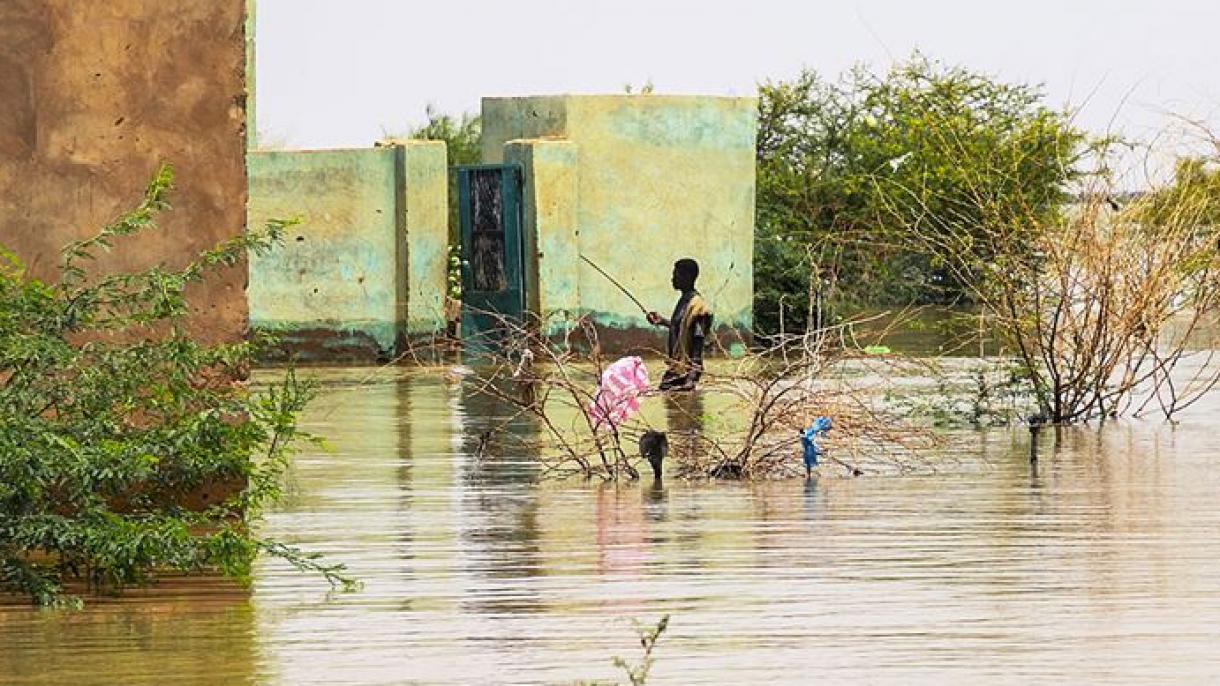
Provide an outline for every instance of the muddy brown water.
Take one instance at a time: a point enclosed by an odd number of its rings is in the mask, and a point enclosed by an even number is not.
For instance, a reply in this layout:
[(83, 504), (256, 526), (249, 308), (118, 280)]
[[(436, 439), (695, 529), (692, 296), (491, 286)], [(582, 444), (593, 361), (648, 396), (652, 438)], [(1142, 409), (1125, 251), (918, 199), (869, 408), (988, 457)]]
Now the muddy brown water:
[(331, 444), (300, 455), (291, 474), (289, 498), (265, 520), (266, 531), (348, 564), (365, 585), (359, 593), (330, 595), (324, 582), (264, 559), (248, 594), (217, 578), (176, 581), (118, 599), (91, 599), (80, 613), (0, 607), (0, 683), (199, 684), (557, 683), (622, 677), (609, 660), (639, 657), (631, 621), (673, 616), (649, 683), (1200, 683), (1220, 681), (1220, 447), (1215, 426), (1220, 404), (1199, 405), (1177, 426), (1137, 421), (1044, 434), (1038, 467), (1030, 469), (1025, 432), (1002, 430), (960, 435), (952, 470), (933, 475), (847, 479), (832, 470), (809, 482), (799, 479), (757, 484), (540, 482), (524, 456), (492, 455), (476, 466), (470, 448), (491, 408), (452, 382), (390, 371), (320, 370), (327, 386), (305, 422)]

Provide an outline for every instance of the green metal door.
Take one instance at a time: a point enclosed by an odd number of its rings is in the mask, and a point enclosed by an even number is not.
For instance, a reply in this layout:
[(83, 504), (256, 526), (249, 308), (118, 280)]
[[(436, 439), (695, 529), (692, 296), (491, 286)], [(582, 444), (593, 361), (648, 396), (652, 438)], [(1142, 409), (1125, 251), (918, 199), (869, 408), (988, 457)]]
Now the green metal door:
[(521, 321), (525, 306), (522, 222), (522, 170), (516, 165), (481, 165), (456, 167), (462, 246), (462, 336), (468, 347), (476, 349), (482, 344), (493, 344), (499, 337), (501, 318)]

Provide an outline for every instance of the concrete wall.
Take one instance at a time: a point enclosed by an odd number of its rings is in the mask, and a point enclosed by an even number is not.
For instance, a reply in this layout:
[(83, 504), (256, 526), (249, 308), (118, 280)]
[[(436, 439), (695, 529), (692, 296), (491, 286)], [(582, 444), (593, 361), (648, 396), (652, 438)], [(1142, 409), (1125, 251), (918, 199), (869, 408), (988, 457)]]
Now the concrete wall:
[(407, 299), (406, 328), (409, 339), (429, 336), (445, 329), (444, 307), (448, 276), (448, 223), (449, 219), (447, 150), (444, 142), (405, 140), (396, 142), (405, 149), (405, 198), (407, 273)]
[[(578, 258), (581, 253), (598, 263), (654, 309), (667, 315), (677, 296), (668, 284), (673, 260), (693, 256), (701, 265), (700, 289), (713, 305), (718, 325), (747, 336), (752, 327), (756, 104), (753, 98), (626, 96), (556, 96), (532, 98), (484, 98), (482, 147), (486, 162), (515, 161), (547, 171), (535, 175), (533, 203), (548, 207), (547, 194), (567, 195), (574, 157), (576, 191), (574, 229), (567, 219), (537, 219), (539, 298), (542, 314), (548, 314), (548, 303), (570, 307), (570, 293), (577, 292), (579, 313), (594, 316), (607, 347), (622, 349), (656, 346), (660, 338), (630, 299)], [(576, 289), (563, 281), (575, 269)], [(554, 147), (556, 140), (566, 140), (570, 148)], [(574, 234), (577, 251), (561, 247), (572, 244)], [(522, 150), (533, 146), (532, 158)]]
[(480, 151), (483, 163), (496, 164), (504, 162), (504, 144), (511, 140), (543, 138), (569, 138), (567, 115), (571, 96), (532, 96), (534, 97), (482, 98)]
[[(201, 251), (242, 232), (245, 225), (245, 0), (169, 3), (158, 0), (3, 0), (0, 4), (0, 242), (15, 250), (36, 276), (52, 279), (57, 269), (59, 249), (68, 242), (89, 235), (139, 201), (143, 189), (161, 162), (172, 163), (177, 177), (172, 210), (159, 217), (159, 229), (118, 243), (115, 250), (99, 259), (99, 270), (136, 269), (160, 262), (180, 267)], [(243, 264), (219, 274), (189, 292), (194, 312), (189, 331), (204, 342), (240, 340), (246, 327), (245, 269)]]
[(577, 148), (572, 142), (559, 140), (518, 140), (504, 146), (504, 161), (520, 165), (524, 171), (525, 188), (523, 194), (525, 234), (525, 255), (536, 255), (536, 259), (526, 259), (527, 306), (531, 312), (547, 314), (548, 334), (556, 335), (581, 313), (580, 260), (578, 228), (578, 179)]
[(444, 330), (443, 307), (447, 237), (447, 174), (444, 144), (420, 141), (366, 149), (250, 152), (250, 225), (257, 226), (272, 218), (299, 217), (303, 222), (291, 230), (282, 249), (251, 258), (249, 298), (252, 327), (278, 334), (282, 349), (305, 360), (368, 361), (393, 356), (407, 337)]

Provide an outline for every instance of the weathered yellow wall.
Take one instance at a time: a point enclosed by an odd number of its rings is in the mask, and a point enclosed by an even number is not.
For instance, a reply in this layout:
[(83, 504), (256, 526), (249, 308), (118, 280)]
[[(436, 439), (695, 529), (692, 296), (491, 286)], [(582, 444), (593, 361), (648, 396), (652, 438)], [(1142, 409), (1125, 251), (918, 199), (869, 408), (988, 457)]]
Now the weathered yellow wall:
[[(158, 217), (159, 229), (117, 242), (114, 252), (100, 256), (97, 266), (100, 271), (133, 270), (161, 263), (181, 268), (201, 251), (244, 232), (246, 196), (245, 145), (246, 0), (166, 3), (160, 0), (0, 0), (0, 243), (13, 249), (39, 278), (55, 278), (61, 246), (93, 233), (138, 202), (147, 183), (161, 162), (171, 163), (176, 171), (176, 189), (171, 196), (173, 209)], [(240, 340), (246, 329), (245, 267), (241, 264), (213, 275), (187, 292), (193, 309), (188, 331), (204, 342)]]
[(410, 335), (423, 335), (442, 330), (447, 244), (447, 173), (444, 143), (423, 141), (352, 150), (250, 152), (250, 224), (256, 226), (274, 217), (301, 217), (302, 223), (292, 229), (283, 248), (251, 259), (249, 298), (252, 327), (278, 333), (283, 348), (311, 360), (367, 360), (392, 356)]
[(504, 143), (513, 140), (543, 138), (547, 137), (564, 138), (567, 134), (566, 116), (569, 98), (565, 96), (537, 96), (531, 97), (497, 98), (483, 98), (481, 117), (481, 153), (483, 163), (496, 164), (504, 162)]
[(581, 307), (580, 292), (578, 217), (579, 212), (577, 150), (574, 143), (560, 140), (518, 140), (504, 146), (504, 162), (520, 165), (524, 172), (525, 187), (523, 191), (525, 238), (525, 254), (537, 256), (526, 260), (527, 304), (530, 311), (544, 315), (549, 333), (558, 334), (572, 320), (579, 316)]
[[(579, 253), (597, 262), (655, 310), (667, 314), (677, 296), (668, 283), (674, 260), (693, 256), (701, 265), (699, 288), (714, 308), (718, 327), (729, 327), (747, 336), (752, 327), (756, 109), (755, 99), (690, 96), (617, 96), (557, 96), (537, 98), (489, 98), (483, 100), (483, 148), (487, 163), (503, 161), (506, 142), (520, 138), (564, 139), (574, 145), (577, 169), (576, 236)], [(624, 349), (656, 344), (658, 337), (637, 307), (608, 281), (574, 256), (578, 276), (579, 312), (592, 315), (601, 326), (606, 346)], [(555, 291), (540, 270), (542, 301)], [(539, 223), (539, 246), (548, 243), (548, 225)], [(544, 248), (540, 265), (550, 259)]]
[(394, 143), (404, 148), (405, 182), (405, 209), (407, 292), (406, 330), (409, 337), (428, 336), (444, 329), (444, 307), (448, 270), (448, 185), (447, 152), (445, 144), (439, 141), (403, 140)]

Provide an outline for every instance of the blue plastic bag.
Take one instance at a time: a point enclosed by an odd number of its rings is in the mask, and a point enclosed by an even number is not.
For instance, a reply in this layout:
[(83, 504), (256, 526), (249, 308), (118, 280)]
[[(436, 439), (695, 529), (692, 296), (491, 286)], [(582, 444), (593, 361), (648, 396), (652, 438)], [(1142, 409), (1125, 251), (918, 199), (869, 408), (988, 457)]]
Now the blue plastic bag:
[(801, 435), (801, 440), (803, 451), (803, 458), (807, 473), (818, 465), (819, 457), (824, 453), (815, 440), (819, 435), (825, 435), (832, 427), (832, 422), (830, 418), (825, 416), (819, 416), (813, 422), (810, 427), (804, 430)]

